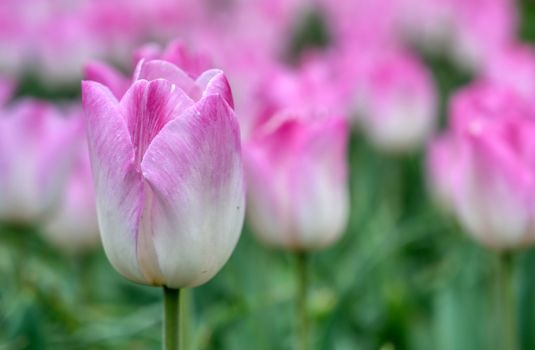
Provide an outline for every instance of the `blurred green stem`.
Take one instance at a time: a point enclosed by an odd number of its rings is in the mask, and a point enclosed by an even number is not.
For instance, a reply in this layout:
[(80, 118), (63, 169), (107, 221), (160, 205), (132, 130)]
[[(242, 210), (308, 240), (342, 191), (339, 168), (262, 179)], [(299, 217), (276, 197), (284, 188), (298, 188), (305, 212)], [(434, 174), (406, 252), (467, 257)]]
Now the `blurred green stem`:
[(503, 252), (498, 254), (498, 261), (496, 275), (497, 298), (498, 314), (498, 325), (500, 332), (501, 349), (508, 350), (519, 350), (517, 333), (516, 304), (514, 289), (514, 263), (512, 254), (509, 252)]
[(298, 349), (303, 350), (309, 350), (309, 328), (307, 308), (308, 276), (307, 272), (308, 258), (307, 253), (302, 251), (296, 252), (297, 268), (297, 306), (298, 337)]
[(179, 340), (180, 336), (179, 325), (179, 311), (180, 289), (175, 289), (164, 287), (163, 286), (164, 296), (164, 324), (163, 326), (164, 350), (176, 350), (180, 349), (180, 345)]

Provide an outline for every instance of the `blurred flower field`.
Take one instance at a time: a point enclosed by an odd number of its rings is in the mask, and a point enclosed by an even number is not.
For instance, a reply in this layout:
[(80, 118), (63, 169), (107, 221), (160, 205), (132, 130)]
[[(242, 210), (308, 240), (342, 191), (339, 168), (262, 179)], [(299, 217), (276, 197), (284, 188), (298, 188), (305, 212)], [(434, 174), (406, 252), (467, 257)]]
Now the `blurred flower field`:
[[(369, 136), (374, 125), (351, 129), (348, 152), (350, 209), (348, 223), (341, 238), (331, 246), (309, 255), (308, 311), (310, 319), (311, 348), (324, 350), (377, 349), (383, 350), (424, 349), (451, 350), (501, 349), (503, 320), (509, 311), (496, 308), (505, 279), (514, 278), (512, 289), (520, 349), (535, 349), (535, 249), (521, 249), (510, 255), (509, 266), (501, 264), (496, 254), (473, 240), (454, 216), (441, 208), (433, 193), (432, 184), (426, 173), (426, 149), (422, 146), (411, 152), (384, 152)], [(161, 349), (162, 325), (162, 290), (129, 282), (113, 269), (101, 247), (92, 250), (70, 251), (62, 249), (46, 238), (43, 226), (5, 221), (0, 225), (0, 350), (33, 349)], [(294, 252), (267, 246), (253, 234), (253, 224), (247, 218), (238, 243), (228, 262), (212, 280), (202, 286), (186, 290), (181, 310), (191, 315), (183, 326), (187, 335), (181, 340), (191, 349), (295, 349), (296, 307), (296, 257)], [(446, 129), (450, 96), (473, 80), (473, 74), (445, 54), (414, 45), (413, 51), (431, 71), (436, 90), (440, 129)], [(15, 99), (31, 96), (55, 102), (76, 101), (81, 94), (79, 80), (50, 84), (38, 74), (19, 74)], [(289, 56), (295, 58), (304, 48), (329, 41), (329, 34), (317, 18), (309, 15), (293, 36)], [(535, 1), (519, 1), (520, 37), (523, 42), (535, 43)], [(279, 96), (261, 96), (278, 104)], [(232, 85), (234, 93), (247, 87)], [(250, 74), (246, 69), (235, 74)]]

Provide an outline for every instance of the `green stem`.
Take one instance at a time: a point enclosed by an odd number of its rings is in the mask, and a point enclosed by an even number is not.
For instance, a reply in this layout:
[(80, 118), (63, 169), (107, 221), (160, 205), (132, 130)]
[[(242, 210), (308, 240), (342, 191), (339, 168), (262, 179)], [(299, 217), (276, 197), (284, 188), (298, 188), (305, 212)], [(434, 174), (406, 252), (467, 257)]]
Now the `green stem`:
[(191, 309), (192, 289), (182, 289), (180, 294), (180, 298), (179, 323), (180, 349), (185, 350), (190, 350), (190, 342), (191, 326), (190, 319)]
[(308, 280), (307, 268), (308, 262), (308, 255), (304, 252), (296, 252), (297, 266), (297, 301), (298, 335), (298, 349), (303, 350), (309, 350), (309, 326), (307, 308)]
[(509, 252), (499, 253), (498, 260), (498, 265), (496, 273), (497, 293), (498, 318), (500, 334), (501, 349), (508, 350), (519, 350), (518, 346), (516, 314), (516, 302), (514, 290), (514, 264), (513, 257)]
[(168, 288), (164, 286), (163, 288), (164, 294), (164, 322), (163, 333), (164, 342), (163, 350), (180, 350), (179, 335), (179, 308), (180, 290)]

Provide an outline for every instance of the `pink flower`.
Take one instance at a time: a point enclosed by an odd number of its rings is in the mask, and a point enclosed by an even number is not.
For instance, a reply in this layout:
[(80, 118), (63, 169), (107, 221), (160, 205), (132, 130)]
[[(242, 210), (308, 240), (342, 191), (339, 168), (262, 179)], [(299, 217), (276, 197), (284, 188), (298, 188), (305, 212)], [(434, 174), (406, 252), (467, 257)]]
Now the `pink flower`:
[(313, 249), (327, 246), (337, 240), (344, 231), (348, 219), (349, 203), (347, 180), (347, 153), (348, 126), (345, 119), (336, 117), (312, 119), (300, 118), (281, 112), (257, 130), (245, 147), (245, 162), (248, 185), (248, 215), (256, 233), (269, 244), (291, 249)]
[(52, 243), (67, 252), (76, 254), (96, 247), (100, 243), (96, 209), (96, 204), (87, 145), (86, 140), (82, 139), (76, 147), (77, 153), (76, 158), (62, 192), (62, 197), (58, 209), (47, 221), (44, 231), (45, 237)]
[(34, 222), (53, 212), (57, 206), (74, 154), (73, 146), (82, 134), (82, 126), (81, 119), (73, 117), (67, 118), (68, 112), (62, 111), (54, 106), (44, 102), (29, 100), (24, 100), (12, 106), (3, 108), (0, 112), (0, 220), (23, 222)]
[(82, 82), (82, 98), (86, 117), (89, 146), (96, 190), (97, 206), (102, 241), (109, 260), (120, 273), (136, 282), (175, 288), (196, 286), (205, 282), (214, 276), (229, 258), (239, 238), (244, 214), (244, 186), (238, 123), (233, 111), (232, 95), (224, 73), (218, 70), (207, 70), (195, 80), (171, 63), (157, 59), (139, 62), (132, 85), (119, 100), (103, 84), (87, 81)]
[(488, 246), (498, 249), (506, 249), (517, 248), (535, 241), (534, 211), (535, 207), (535, 122), (533, 111), (529, 105), (512, 91), (499, 86), (485, 83), (478, 83), (462, 90), (454, 96), (451, 104), (450, 127), (446, 135), (434, 142), (429, 154), (431, 182), (435, 185), (436, 191), (444, 195), (465, 228), (476, 240)]
[(212, 65), (210, 58), (202, 52), (194, 51), (186, 45), (183, 41), (177, 39), (172, 41), (163, 49), (158, 44), (147, 44), (139, 48), (134, 55), (134, 60), (135, 64), (144, 59), (148, 60), (153, 59), (159, 59), (171, 62), (185, 71), (190, 77), (195, 78), (200, 75)]
[(351, 45), (369, 47), (382, 47), (385, 45), (390, 46), (399, 40), (396, 35), (396, 24), (398, 17), (396, 5), (399, 0), (376, 0), (372, 1), (364, 0), (339, 0), (335, 1), (325, 0), (319, 0), (318, 2), (325, 14), (326, 23), (331, 34), (335, 45)]
[(393, 152), (403, 152), (410, 151), (423, 144), (434, 129), (437, 115), (437, 98), (433, 80), (431, 74), (423, 64), (415, 57), (406, 53), (394, 52), (389, 52), (375, 56), (363, 73), (363, 80), (356, 91), (357, 107), (357, 114), (364, 129), (375, 144), (382, 149)]
[(286, 113), (300, 115), (345, 115), (347, 108), (342, 91), (333, 79), (334, 71), (326, 57), (317, 56), (305, 61), (297, 69), (275, 64), (265, 71), (263, 79), (257, 86), (255, 95), (252, 99), (255, 104), (256, 110), (252, 123), (254, 127), (260, 126), (264, 123), (269, 121), (271, 117), (279, 111), (284, 109)]
[(454, 4), (456, 0), (398, 0), (399, 23), (404, 34), (408, 35), (411, 40), (416, 41), (419, 45), (424, 47), (433, 51), (439, 51), (447, 45), (454, 32), (454, 25), (453, 21), (455, 14), (455, 9)]
[(503, 49), (502, 51), (494, 55), (487, 60), (482, 75), (487, 79), (496, 83), (513, 89), (526, 99), (531, 99), (535, 98), (535, 48), (530, 45), (522, 45), (518, 44)]
[(481, 70), (484, 66), (484, 62), (507, 46), (515, 40), (518, 29), (518, 15), (515, 2), (508, 0), (461, 0), (454, 2), (452, 13), (453, 29), (451, 41), (451, 50), (454, 57), (461, 66), (476, 71)]

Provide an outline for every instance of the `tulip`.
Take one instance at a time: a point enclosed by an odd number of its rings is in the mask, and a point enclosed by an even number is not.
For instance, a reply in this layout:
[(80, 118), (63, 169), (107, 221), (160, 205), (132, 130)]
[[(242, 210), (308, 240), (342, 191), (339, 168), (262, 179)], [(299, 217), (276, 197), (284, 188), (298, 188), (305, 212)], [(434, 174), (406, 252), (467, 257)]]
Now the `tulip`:
[(453, 28), (450, 43), (453, 57), (461, 67), (478, 72), (485, 67), (484, 63), (495, 55), (500, 53), (504, 47), (508, 46), (515, 41), (518, 30), (518, 12), (514, 1), (500, 0), (469, 0), (465, 1), (451, 1), (452, 22)]
[(255, 94), (256, 110), (253, 129), (269, 121), (278, 111), (283, 110), (287, 113), (299, 115), (342, 115), (347, 107), (344, 103), (344, 96), (338, 85), (333, 82), (332, 76), (334, 72), (327, 57), (313, 57), (302, 63), (298, 69), (291, 69), (287, 67), (275, 64), (265, 70), (263, 80), (259, 83)]
[(483, 244), (499, 250), (517, 248), (535, 241), (535, 235), (532, 209), (535, 202), (534, 190), (535, 182), (533, 136), (535, 132), (535, 124), (533, 120), (533, 111), (528, 103), (511, 90), (497, 86), (476, 84), (457, 93), (453, 98), (450, 118), (454, 124), (457, 142), (463, 155), (464, 163), (460, 169), (462, 174), (455, 200), (458, 214), (463, 225), (474, 238)]
[(487, 60), (483, 73), (484, 78), (495, 83), (514, 90), (520, 95), (527, 99), (533, 98), (535, 94), (535, 47), (528, 45), (518, 45), (518, 44), (503, 49), (500, 53), (494, 55)]
[(164, 331), (165, 349), (178, 349), (178, 301), (180, 288), (197, 286), (210, 280), (228, 260), (239, 239), (244, 216), (244, 199), (245, 195), (239, 126), (233, 108), (231, 90), (224, 74), (218, 70), (208, 70), (194, 80), (178, 67), (165, 60), (142, 60), (138, 65), (132, 84), (119, 101), (107, 87), (96, 82), (82, 81), (82, 100), (86, 115), (87, 133), (97, 201), (97, 212), (102, 241), (106, 255), (117, 271), (134, 282), (164, 287), (165, 314)]
[(359, 120), (371, 139), (379, 148), (392, 152), (405, 152), (413, 150), (425, 142), (433, 130), (435, 125), (437, 114), (437, 97), (431, 74), (421, 62), (413, 56), (401, 53), (388, 53), (378, 56), (374, 62), (367, 68), (360, 88), (357, 92), (357, 112), (359, 116)]
[(127, 278), (140, 283), (177, 288), (197, 286), (211, 279), (229, 258), (239, 238), (244, 212), (244, 194), (238, 123), (232, 109), (232, 98), (229, 86), (223, 72), (216, 70), (205, 71), (195, 82), (177, 67), (166, 61), (140, 61), (134, 81), (124, 96), (118, 101), (107, 87), (95, 82), (87, 81), (82, 82), (82, 93), (97, 201), (97, 210), (104, 249), (112, 265)]
[(306, 303), (308, 286), (307, 277), (307, 251), (327, 247), (339, 239), (345, 229), (349, 213), (349, 202), (347, 178), (347, 157), (348, 124), (344, 118), (334, 117), (300, 117), (294, 112), (281, 110), (256, 130), (244, 147), (245, 166), (248, 183), (248, 216), (256, 234), (260, 239), (273, 246), (294, 250), (297, 263), (297, 304), (300, 348), (308, 350), (308, 319)]
[(26, 100), (4, 108), (0, 112), (0, 220), (24, 223), (31, 223), (42, 219), (48, 214), (53, 213), (56, 208), (74, 156), (73, 148), (82, 131), (81, 118), (67, 117), (69, 112), (63, 111), (48, 103), (31, 100)]
[(450, 109), (450, 126), (446, 133), (433, 141), (430, 147), (428, 162), (431, 181), (435, 190), (453, 209), (468, 232), (480, 243), (498, 250), (506, 250), (520, 247), (532, 243), (535, 239), (533, 208), (535, 201), (534, 189), (535, 183), (533, 136), (535, 132), (535, 124), (532, 107), (515, 91), (503, 86), (485, 82), (478, 82), (457, 92), (452, 98)]
[(455, 0), (402, 0), (398, 2), (398, 10), (399, 22), (401, 29), (410, 39), (426, 49), (431, 51), (438, 52), (445, 47), (455, 30), (453, 21), (456, 10), (454, 6)]
[(87, 146), (85, 139), (77, 147), (78, 154), (71, 170), (63, 192), (63, 196), (58, 209), (46, 223), (44, 233), (46, 238), (56, 246), (68, 253), (75, 254), (82, 253), (91, 249), (99, 244), (99, 234), (96, 209), (95, 196)]
[(465, 230), (478, 242), (495, 251), (499, 261), (496, 275), (499, 301), (501, 340), (500, 349), (516, 349), (515, 308), (513, 287), (512, 254), (515, 250), (535, 243), (535, 219), (533, 210), (535, 203), (535, 123), (533, 107), (514, 89), (485, 81), (481, 81), (459, 91), (452, 98), (450, 109), (449, 129), (431, 144), (428, 161), (431, 181), (437, 188), (436, 192), (443, 194)]
[(348, 218), (349, 200), (348, 196), (346, 151), (348, 135), (348, 124), (343, 118), (308, 119), (280, 114), (258, 130), (246, 144), (244, 148), (245, 165), (248, 183), (248, 214), (255, 231), (261, 239), (272, 245), (297, 250), (308, 250), (328, 246), (338, 239), (344, 231)]

